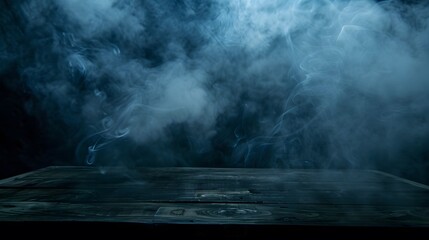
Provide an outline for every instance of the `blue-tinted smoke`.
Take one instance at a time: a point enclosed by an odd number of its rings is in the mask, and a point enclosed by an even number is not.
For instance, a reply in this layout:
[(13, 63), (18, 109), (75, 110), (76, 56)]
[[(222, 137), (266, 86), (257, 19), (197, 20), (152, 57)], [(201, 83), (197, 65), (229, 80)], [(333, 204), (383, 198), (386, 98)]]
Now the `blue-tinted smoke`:
[[(3, 1), (0, 54), (2, 79), (13, 76), (2, 82), (12, 91), (25, 91), (29, 95), (23, 102), (26, 113), (47, 124), (43, 134), (54, 135), (45, 148), (47, 154), (73, 151), (78, 164), (119, 164), (157, 166), (218, 166), (241, 167), (322, 168), (342, 167), (375, 168), (397, 173), (408, 171), (425, 178), (429, 154), (429, 78), (429, 6), (424, 3), (408, 3), (401, 1), (348, 1), (332, 0), (266, 1), (260, 0), (218, 1), (154, 1), (112, 0), (94, 1), (74, 0), (42, 1)], [(55, 145), (54, 139), (62, 139), (59, 147)]]

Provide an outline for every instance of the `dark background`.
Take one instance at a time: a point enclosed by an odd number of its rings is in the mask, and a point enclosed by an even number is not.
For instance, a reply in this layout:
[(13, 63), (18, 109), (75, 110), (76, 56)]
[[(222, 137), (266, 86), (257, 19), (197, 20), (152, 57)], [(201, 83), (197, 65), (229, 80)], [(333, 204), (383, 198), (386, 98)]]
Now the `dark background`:
[[(218, 97), (214, 100), (229, 98), (226, 109), (217, 112), (213, 128), (216, 132), (203, 140), (199, 139), (199, 130), (194, 121), (172, 121), (162, 127), (163, 136), (141, 142), (132, 137), (121, 137), (98, 152), (96, 165), (124, 165), (131, 168), (141, 166), (250, 167), (307, 168), (363, 168), (378, 169), (429, 184), (429, 102), (426, 82), (418, 87), (417, 93), (399, 97), (385, 97), (359, 90), (353, 85), (342, 85), (343, 94), (339, 96), (339, 100), (329, 106), (319, 119), (319, 103), (324, 101), (317, 95), (304, 95), (296, 99), (300, 108), (289, 118), (284, 119), (280, 117), (295, 83), (288, 79), (302, 78), (303, 74), (290, 61), (279, 67), (289, 69), (279, 73), (286, 83), (276, 90), (273, 86), (261, 86), (267, 91), (259, 92), (257, 83), (249, 83), (249, 87), (236, 88), (244, 83), (229, 84), (228, 80), (244, 73), (237, 73), (237, 68), (255, 61), (255, 57), (244, 50), (233, 48), (223, 55), (224, 66), (209, 70), (210, 79), (204, 89), (210, 92), (210, 86), (218, 84), (234, 97)], [(115, 116), (117, 110), (123, 107), (120, 102), (127, 99), (128, 93), (121, 88), (122, 82), (108, 76), (108, 71), (96, 67), (86, 72), (75, 66), (67, 66), (66, 55), (76, 47), (65, 34), (74, 32), (75, 38), (81, 38), (80, 47), (89, 49), (109, 46), (113, 43), (132, 59), (140, 59), (141, 65), (149, 69), (158, 69), (171, 59), (168, 55), (170, 42), (178, 42), (187, 58), (199, 60), (211, 57), (196, 57), (212, 39), (195, 28), (200, 22), (216, 20), (219, 6), (211, 2), (198, 3), (194, 1), (166, 1), (138, 3), (138, 8), (147, 10), (144, 34), (146, 40), (138, 44), (139, 38), (127, 39), (113, 29), (92, 37), (86, 37), (73, 22), (69, 21), (64, 9), (44, 0), (41, 9), (23, 8), (29, 1), (16, 1), (0, 0), (0, 53), (1, 57), (0, 78), (0, 179), (51, 165), (87, 165), (85, 154), (88, 136), (102, 129), (100, 125), (105, 113)], [(273, 119), (271, 123), (287, 122), (286, 126), (298, 129), (307, 126), (290, 137), (280, 138), (283, 130), (265, 131), (259, 122), (266, 117)], [(94, 116), (90, 117), (84, 110), (94, 89), (103, 89), (107, 96), (105, 103), (93, 107)], [(63, 81), (68, 83), (67, 95), (58, 95), (44, 86), (57, 82), (60, 86)], [(271, 56), (285, 45), (282, 37), (270, 40), (271, 49), (264, 54)], [(418, 19), (411, 29), (426, 32), (428, 20), (426, 16)], [(256, 82), (272, 72), (269, 67), (258, 75), (253, 72), (240, 78), (254, 78)], [(421, 8), (418, 1), (392, 1), (403, 6)], [(23, 11), (41, 11), (38, 19), (29, 19)], [(354, 129), (360, 126), (366, 130), (355, 134)], [(190, 5), (195, 14), (187, 17)], [(95, 53), (87, 50), (88, 60)], [(414, 12), (405, 9), (405, 16)], [(90, 72), (103, 71), (103, 75)], [(423, 47), (416, 52), (429, 50)], [(267, 140), (266, 131), (272, 134)], [(316, 123), (307, 125), (314, 118)], [(361, 119), (354, 123), (349, 119)], [(301, 32), (294, 33), (299, 39)], [(288, 145), (287, 150), (278, 150)], [(169, 17), (173, 23), (165, 22)]]

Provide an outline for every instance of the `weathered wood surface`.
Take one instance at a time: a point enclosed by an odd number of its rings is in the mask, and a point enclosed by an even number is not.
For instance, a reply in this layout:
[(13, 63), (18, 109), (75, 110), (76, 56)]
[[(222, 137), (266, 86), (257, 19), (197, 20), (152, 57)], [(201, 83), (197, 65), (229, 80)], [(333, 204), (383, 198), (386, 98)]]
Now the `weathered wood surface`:
[(224, 224), (262, 224), (340, 226), (396, 226), (429, 227), (429, 187), (381, 172), (366, 170), (299, 170), (253, 169), (175, 168), (144, 168), (132, 171), (121, 168), (72, 167), (50, 167), (0, 181), (0, 221), (88, 221), (111, 222), (166, 223)]

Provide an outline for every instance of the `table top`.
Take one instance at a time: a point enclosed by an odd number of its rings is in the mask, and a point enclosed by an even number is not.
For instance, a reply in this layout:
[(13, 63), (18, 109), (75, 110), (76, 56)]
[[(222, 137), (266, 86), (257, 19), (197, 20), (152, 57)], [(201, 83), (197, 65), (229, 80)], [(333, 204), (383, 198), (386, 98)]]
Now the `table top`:
[(429, 227), (429, 186), (421, 184), (378, 171), (370, 170), (249, 169), (237, 168), (116, 168), (52, 166), (0, 181), (0, 221), (58, 221), (109, 222), (187, 224), (232, 224), (338, 226)]

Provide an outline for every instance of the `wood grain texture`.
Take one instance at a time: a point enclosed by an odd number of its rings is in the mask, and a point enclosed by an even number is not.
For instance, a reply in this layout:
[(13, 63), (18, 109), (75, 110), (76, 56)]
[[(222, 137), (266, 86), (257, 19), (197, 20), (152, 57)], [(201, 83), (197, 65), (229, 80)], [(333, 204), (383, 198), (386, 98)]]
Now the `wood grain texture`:
[(146, 168), (130, 170), (122, 168), (68, 167), (49, 167), (0, 181), (0, 221), (76, 221), (198, 224), (245, 224), (347, 226), (398, 226), (429, 227), (429, 187), (421, 184), (377, 171), (363, 170), (301, 170), (190, 168)]

